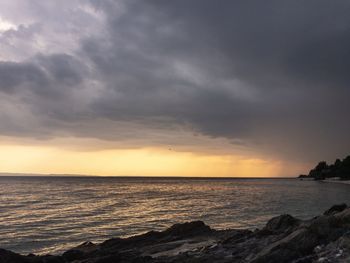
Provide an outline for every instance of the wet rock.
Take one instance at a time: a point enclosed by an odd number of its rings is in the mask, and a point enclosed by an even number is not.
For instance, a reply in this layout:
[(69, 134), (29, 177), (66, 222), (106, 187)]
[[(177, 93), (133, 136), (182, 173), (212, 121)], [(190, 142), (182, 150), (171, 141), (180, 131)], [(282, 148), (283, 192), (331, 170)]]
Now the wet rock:
[(324, 215), (333, 215), (340, 212), (344, 211), (347, 207), (348, 206), (344, 203), (342, 204), (340, 204), (332, 206), (331, 208), (324, 212)]
[(4, 249), (0, 249), (0, 262), (3, 263), (23, 263), (30, 262), (28, 258)]
[(65, 262), (62, 257), (58, 256), (47, 255), (43, 256), (37, 256), (33, 254), (31, 254), (27, 256), (23, 256), (13, 252), (7, 250), (1, 249), (0, 250), (0, 263), (65, 263)]
[(63, 253), (62, 257), (67, 261), (70, 262), (75, 260), (82, 259), (85, 257), (85, 253), (84, 252), (79, 250), (78, 250), (73, 249), (69, 250)]
[(297, 219), (288, 214), (284, 214), (273, 218), (269, 220), (265, 227), (261, 230), (260, 234), (276, 234), (285, 233), (289, 232), (293, 230), (300, 224), (300, 220)]
[(236, 230), (235, 232), (231, 234), (228, 238), (224, 239), (222, 243), (225, 244), (231, 243), (235, 243), (240, 242), (250, 237), (253, 233), (252, 231), (248, 230)]
[(141, 235), (135, 236), (125, 239), (117, 238), (108, 240), (102, 243), (100, 247), (104, 249), (129, 249), (135, 247), (143, 247), (148, 245), (152, 245), (160, 243), (164, 243), (182, 239), (190, 238), (196, 236), (206, 236), (211, 235), (216, 232), (206, 225), (201, 221), (195, 221), (193, 222), (188, 222), (180, 224), (176, 224), (165, 230), (160, 232), (156, 231), (151, 231), (147, 233)]
[(292, 233), (287, 236), (267, 246), (254, 257), (251, 262), (253, 263), (274, 262), (289, 262), (292, 260), (303, 257), (312, 252), (314, 248), (318, 243), (318, 239), (316, 235), (304, 228), (302, 228), (292, 232)]
[(168, 235), (174, 236), (182, 238), (187, 237), (198, 235), (202, 235), (207, 234), (212, 232), (211, 228), (208, 226), (203, 223), (205, 222), (199, 221), (195, 221), (191, 222), (187, 222), (182, 224), (176, 224), (171, 227), (163, 232), (163, 234)]
[(88, 261), (86, 262), (101, 263), (108, 263), (117, 262), (121, 262), (122, 258), (121, 257), (118, 253), (109, 255), (101, 256), (92, 261)]
[(78, 246), (67, 251), (63, 253), (62, 257), (68, 262), (80, 259), (82, 259), (86, 258), (89, 254), (90, 253), (94, 252), (98, 247), (97, 245), (93, 243), (88, 241), (89, 242), (85, 242)]
[(316, 259), (312, 262), (317, 262), (321, 261), (328, 262), (350, 262), (350, 234), (348, 232), (337, 240), (333, 242), (331, 242), (324, 246), (320, 246), (320, 248), (314, 251), (317, 256)]
[(58, 256), (47, 255), (45, 256), (39, 256), (32, 262), (35, 263), (33, 262), (37, 263), (35, 262), (42, 263), (65, 263), (65, 261), (62, 257)]

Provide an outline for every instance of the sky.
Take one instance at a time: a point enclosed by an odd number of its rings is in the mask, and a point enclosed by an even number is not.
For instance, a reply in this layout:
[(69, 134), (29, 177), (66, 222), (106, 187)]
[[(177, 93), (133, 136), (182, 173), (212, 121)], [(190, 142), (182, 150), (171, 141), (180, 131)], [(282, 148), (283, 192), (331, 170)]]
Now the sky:
[(174, 1), (152, 0), (1, 0), (0, 5), (0, 172), (31, 173), (65, 173), (103, 175), (192, 176), (295, 176), (306, 172), (320, 160), (332, 161), (349, 155), (350, 141), (349, 99), (350, 95), (350, 2), (337, 0), (286, 1), (282, 0), (221, 0), (180, 0)]

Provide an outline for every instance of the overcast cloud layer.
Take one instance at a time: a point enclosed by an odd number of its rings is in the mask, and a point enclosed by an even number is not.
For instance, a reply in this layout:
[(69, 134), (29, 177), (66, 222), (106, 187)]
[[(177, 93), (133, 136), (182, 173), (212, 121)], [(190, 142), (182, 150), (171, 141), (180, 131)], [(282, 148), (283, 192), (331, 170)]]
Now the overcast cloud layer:
[(65, 136), (90, 137), (106, 140), (136, 142), (139, 146), (191, 144), (191, 138), (184, 139), (183, 133), (202, 135), (214, 138), (225, 138), (230, 142), (226, 150), (244, 145), (253, 152), (262, 152), (269, 156), (278, 156), (295, 160), (308, 160), (331, 159), (349, 154), (350, 114), (350, 15), (350, 2), (333, 0), (283, 1), (235, 1), (187, 0), (165, 1), (161, 0), (93, 1), (73, 0), (67, 1), (5, 0), (0, 2), (0, 135), (44, 139)]

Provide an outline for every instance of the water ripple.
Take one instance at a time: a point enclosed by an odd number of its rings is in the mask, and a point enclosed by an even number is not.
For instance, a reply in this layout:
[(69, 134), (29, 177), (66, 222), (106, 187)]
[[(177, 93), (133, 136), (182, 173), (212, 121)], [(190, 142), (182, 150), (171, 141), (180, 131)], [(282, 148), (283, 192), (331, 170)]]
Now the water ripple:
[(349, 203), (350, 197), (349, 186), (344, 185), (281, 179), (273, 180), (253, 180), (231, 179), (205, 180), (145, 178), (72, 178), (4, 177), (0, 177), (0, 247), (22, 253), (58, 253), (87, 240), (98, 242), (117, 236), (129, 236), (157, 229), (163, 229), (175, 223), (193, 220), (201, 220), (218, 229), (233, 228), (253, 228), (262, 226), (272, 216), (288, 213), (304, 218), (315, 216), (335, 203), (345, 202)]

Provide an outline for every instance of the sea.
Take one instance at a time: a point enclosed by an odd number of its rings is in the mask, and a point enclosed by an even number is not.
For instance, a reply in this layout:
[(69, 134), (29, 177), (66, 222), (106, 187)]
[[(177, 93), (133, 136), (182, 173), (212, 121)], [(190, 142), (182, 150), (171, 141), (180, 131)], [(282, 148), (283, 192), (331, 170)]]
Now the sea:
[(113, 237), (126, 237), (143, 233), (152, 230), (163, 230), (176, 223), (197, 220), (201, 220), (215, 229), (242, 228), (254, 229), (263, 227), (270, 218), (282, 214), (290, 214), (301, 219), (308, 219), (320, 214), (333, 205), (339, 203), (350, 203), (350, 185), (292, 179), (194, 178), (156, 178), (134, 177), (59, 177), (7, 176), (0, 178), (0, 247), (24, 254), (30, 253), (43, 254), (58, 254), (85, 241), (100, 242)]

